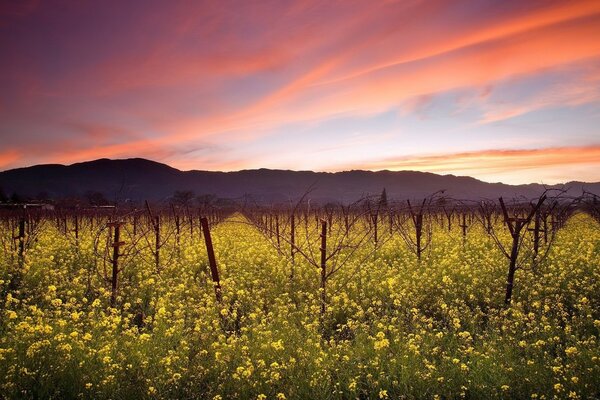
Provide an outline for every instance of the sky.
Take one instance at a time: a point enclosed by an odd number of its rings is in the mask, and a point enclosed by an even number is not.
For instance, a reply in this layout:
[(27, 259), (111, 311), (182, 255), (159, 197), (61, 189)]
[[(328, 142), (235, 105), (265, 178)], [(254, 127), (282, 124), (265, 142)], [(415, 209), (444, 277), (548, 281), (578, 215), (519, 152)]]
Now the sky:
[(600, 182), (600, 1), (476, 0), (359, 0), (172, 1), (0, 0), (0, 170), (45, 163), (68, 164), (101, 158), (145, 157), (185, 170), (233, 170), (263, 168), (327, 171), (358, 169), (412, 170), (471, 176), (490, 182), (550, 184), (575, 180)]

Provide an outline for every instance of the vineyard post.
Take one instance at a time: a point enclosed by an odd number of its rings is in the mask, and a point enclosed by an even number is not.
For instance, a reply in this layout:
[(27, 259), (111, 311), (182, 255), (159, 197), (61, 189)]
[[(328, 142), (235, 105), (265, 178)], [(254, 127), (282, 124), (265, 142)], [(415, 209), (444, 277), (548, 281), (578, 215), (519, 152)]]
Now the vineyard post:
[(376, 212), (371, 215), (373, 223), (374, 233), (374, 242), (376, 246), (378, 243), (378, 216), (377, 212)]
[(151, 209), (148, 202), (149, 201), (145, 201), (145, 206), (147, 210), (149, 216), (150, 222), (154, 228), (155, 236), (155, 252), (154, 250), (156, 272), (160, 272), (160, 249), (161, 245), (160, 240), (160, 215), (153, 216)]
[(460, 226), (462, 230), (463, 245), (466, 241), (467, 226), (466, 219), (466, 215), (464, 212), (462, 215), (462, 223)]
[(135, 237), (137, 234), (138, 219), (138, 215), (136, 214), (134, 214), (133, 217), (133, 236)]
[(533, 232), (533, 259), (535, 260), (537, 257), (539, 252), (540, 236), (540, 224), (541, 220), (540, 215), (540, 210), (538, 209), (535, 213), (534, 224), (534, 228), (529, 230)]
[(422, 239), (423, 217), (423, 209), (426, 200), (424, 199), (420, 209), (417, 214), (413, 209), (409, 200), (407, 202), (409, 207), (409, 211), (411, 215), (414, 225), (415, 229), (415, 233), (417, 258), (420, 261), (423, 248), (422, 250)]
[(27, 235), (33, 235), (35, 229), (39, 224), (41, 220), (40, 214), (32, 217), (29, 213), (27, 214), (26, 215), (26, 220), (28, 221), (26, 229)]
[(345, 233), (348, 234), (349, 230), (349, 217), (348, 212), (349, 214), (349, 209), (343, 209), (344, 211), (344, 221)]
[(424, 214), (420, 213), (416, 216), (416, 222), (415, 226), (416, 230), (417, 255), (417, 256), (419, 260), (421, 259), (422, 247), (422, 235), (423, 219), (423, 215)]
[(176, 246), (179, 251), (180, 245), (180, 235), (181, 233), (180, 218), (179, 214), (177, 214), (174, 208), (173, 206), (174, 218), (175, 216), (176, 234)]
[(199, 214), (198, 218), (199, 224), (199, 234), (201, 238), (202, 236), (202, 228), (201, 221), (202, 217), (200, 213), (200, 210), (198, 210)]
[(278, 254), (281, 254), (280, 237), (280, 236), (279, 215), (277, 213), (275, 216), (275, 220), (276, 234), (277, 248)]
[(490, 235), (492, 232), (492, 210), (487, 210), (487, 211), (484, 216), (485, 220), (485, 228), (488, 235)]
[(454, 209), (448, 209), (444, 208), (444, 212), (446, 216), (447, 220), (447, 224), (448, 232), (452, 231), (451, 230), (452, 224), (452, 218), (454, 213)]
[(321, 260), (320, 264), (321, 272), (321, 280), (320, 287), (321, 291), (320, 295), (321, 305), (321, 318), (324, 318), (325, 313), (326, 309), (326, 281), (327, 277), (326, 270), (326, 260), (327, 238), (327, 221), (321, 221), (321, 241), (320, 252)]
[(291, 215), (290, 222), (290, 253), (291, 259), (290, 274), (289, 278), (292, 282), (294, 278), (295, 254), (295, 215), (293, 210)]
[(220, 283), (219, 273), (216, 262), (212, 240), (210, 232), (208, 220), (206, 217), (201, 217), (201, 224), (205, 240), (211, 274), (215, 289), (215, 293), (217, 302), (220, 303), (222, 300), (221, 288)]
[[(295, 251), (294, 247), (295, 245), (295, 217), (293, 213), (292, 212), (291, 219), (290, 242), (290, 249), (292, 261), (294, 261)], [(293, 273), (292, 271), (292, 275), (293, 277)]]
[(19, 221), (19, 231), (17, 239), (18, 239), (19, 247), (18, 258), (19, 256), (19, 263), (20, 263), (22, 267), (24, 262), (25, 242), (26, 221), (25, 217), (21, 217)]
[(543, 230), (544, 236), (544, 244), (547, 244), (548, 242), (548, 225), (547, 221), (548, 213), (546, 212), (545, 211), (542, 215)]
[(121, 222), (115, 221), (117, 222), (110, 222), (108, 226), (114, 227), (114, 237), (112, 245), (113, 249), (112, 266), (111, 293), (111, 307), (115, 306), (117, 294), (118, 286), (119, 263), (120, 251), (120, 247), (125, 243), (120, 240), (120, 230)]
[(161, 246), (160, 239), (160, 217), (158, 214), (154, 219), (154, 224), (153, 222), (155, 233), (155, 262), (156, 270), (159, 271), (160, 265), (160, 250)]
[(189, 217), (190, 229), (190, 237), (193, 241), (194, 231), (194, 222), (193, 217), (190, 211), (188, 210)]

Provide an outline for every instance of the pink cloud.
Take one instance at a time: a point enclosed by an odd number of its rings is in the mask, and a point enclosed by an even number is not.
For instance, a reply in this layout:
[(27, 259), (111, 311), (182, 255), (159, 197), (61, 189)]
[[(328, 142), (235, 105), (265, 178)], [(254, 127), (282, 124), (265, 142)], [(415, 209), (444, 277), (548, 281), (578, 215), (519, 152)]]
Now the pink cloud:
[(19, 151), (12, 149), (0, 152), (0, 168), (5, 169), (12, 166), (14, 164), (22, 157), (22, 155)]
[[(372, 170), (388, 169), (393, 170), (415, 170), (440, 173), (447, 173), (473, 175), (483, 175), (503, 173), (507, 172), (518, 175), (524, 170), (551, 167), (555, 168), (579, 165), (589, 165), (600, 166), (600, 145), (577, 147), (561, 147), (534, 149), (528, 149), (484, 150), (460, 153), (420, 155), (406, 156), (381, 160), (375, 160), (359, 165), (341, 166), (342, 169), (353, 168), (362, 168)], [(596, 179), (600, 178), (598, 173)]]
[[(181, 150), (196, 144), (240, 146), (274, 132), (285, 136), (285, 125), (316, 122), (343, 115), (366, 116), (394, 109), (417, 112), (436, 94), (463, 88), (480, 90), (482, 103), (489, 104), (491, 88), (498, 82), (600, 58), (600, 4), (597, 0), (510, 2), (477, 8), (442, 0), (390, 2), (351, 1), (340, 3), (308, 1), (294, 2), (239, 2), (234, 8), (224, 2), (178, 3), (166, 8), (153, 7), (137, 8), (126, 22), (108, 19), (109, 29), (101, 25), (107, 37), (97, 38), (77, 17), (95, 15), (90, 4), (67, 5), (59, 12), (37, 7), (32, 25), (43, 23), (57, 25), (50, 38), (32, 34), (17, 44), (4, 42), (0, 45), (10, 61), (0, 68), (6, 86), (15, 87), (11, 97), (0, 102), (2, 118), (26, 126), (34, 120), (37, 129), (66, 121), (79, 121), (68, 128), (70, 136), (58, 133), (53, 145), (41, 146), (34, 140), (20, 148), (21, 160), (36, 159), (69, 163), (90, 158), (140, 156), (167, 158), (186, 166), (194, 165)], [(599, 102), (598, 79), (589, 77), (544, 91), (529, 101), (484, 108), (483, 122), (497, 121), (540, 109)], [(257, 159), (256, 154), (247, 154), (245, 159), (226, 160), (197, 158), (199, 169), (208, 163), (216, 169), (247, 165)], [(71, 25), (76, 25), (81, 31), (69, 31)], [(43, 20), (42, 10), (51, 14)]]

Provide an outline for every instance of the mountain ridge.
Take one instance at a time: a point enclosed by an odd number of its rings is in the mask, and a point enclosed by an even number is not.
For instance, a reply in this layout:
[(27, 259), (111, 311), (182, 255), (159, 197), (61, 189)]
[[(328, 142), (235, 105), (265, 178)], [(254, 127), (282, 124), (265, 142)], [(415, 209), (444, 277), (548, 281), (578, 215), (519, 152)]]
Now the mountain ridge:
[(580, 194), (583, 189), (600, 195), (600, 182), (586, 182), (572, 181), (564, 184), (546, 185), (535, 183), (517, 185), (484, 182), (470, 176), (442, 175), (429, 172), (411, 171), (377, 171), (355, 170), (332, 172), (300, 171), (260, 168), (226, 172), (198, 170), (183, 171), (162, 163), (142, 158), (116, 159), (103, 158), (69, 165), (55, 164), (44, 164), (18, 168), (0, 172), (0, 186), (6, 194), (15, 193), (32, 197), (42, 192), (53, 198), (81, 196), (90, 191), (98, 192), (115, 201), (166, 200), (176, 191), (192, 190), (196, 194), (212, 194), (224, 198), (239, 198), (243, 196), (251, 196), (257, 201), (264, 203), (288, 201), (298, 199), (311, 187), (310, 198), (320, 202), (333, 201), (352, 202), (366, 195), (380, 194), (384, 187), (391, 199), (420, 198), (441, 190), (451, 197), (473, 200), (503, 196), (508, 197), (536, 197), (546, 188), (569, 188), (571, 194)]

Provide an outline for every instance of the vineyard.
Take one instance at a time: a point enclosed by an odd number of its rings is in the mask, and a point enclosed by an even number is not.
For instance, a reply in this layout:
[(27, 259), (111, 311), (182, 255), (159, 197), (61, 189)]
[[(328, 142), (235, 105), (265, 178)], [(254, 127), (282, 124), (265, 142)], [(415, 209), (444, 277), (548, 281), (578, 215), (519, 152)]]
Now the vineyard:
[(5, 211), (0, 217), (0, 398), (64, 398), (325, 399), (560, 398), (587, 399), (600, 397), (600, 233), (598, 199), (590, 194), (575, 198), (549, 193), (530, 201), (463, 202), (434, 195), (417, 202), (367, 198), (355, 203), (312, 206), (306, 198), (287, 206), (267, 207), (243, 205), (228, 208), (162, 207), (147, 205), (138, 209)]

